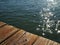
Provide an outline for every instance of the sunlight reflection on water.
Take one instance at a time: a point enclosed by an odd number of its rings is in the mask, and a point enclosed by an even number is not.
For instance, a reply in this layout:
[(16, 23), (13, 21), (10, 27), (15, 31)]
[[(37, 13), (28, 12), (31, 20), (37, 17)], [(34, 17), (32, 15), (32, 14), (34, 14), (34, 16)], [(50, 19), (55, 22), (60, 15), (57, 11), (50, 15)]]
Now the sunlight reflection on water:
[[(20, 28), (22, 28), (27, 31), (40, 35), (51, 39), (59, 42), (60, 42), (59, 38), (60, 40), (60, 37), (58, 37), (60, 36), (56, 37), (59, 33), (60, 34), (59, 30), (60, 30), (58, 27), (60, 26), (58, 26), (60, 23), (58, 23), (60, 19), (60, 14), (59, 16), (60, 10), (60, 5), (58, 4), (60, 4), (59, 0), (58, 1), (54, 0), (37, 0), (39, 1), (35, 0), (28, 0), (30, 1), (26, 0), (0, 0), (0, 21), (3, 21), (9, 24), (16, 26)], [(57, 40), (56, 40), (57, 38), (59, 39)]]

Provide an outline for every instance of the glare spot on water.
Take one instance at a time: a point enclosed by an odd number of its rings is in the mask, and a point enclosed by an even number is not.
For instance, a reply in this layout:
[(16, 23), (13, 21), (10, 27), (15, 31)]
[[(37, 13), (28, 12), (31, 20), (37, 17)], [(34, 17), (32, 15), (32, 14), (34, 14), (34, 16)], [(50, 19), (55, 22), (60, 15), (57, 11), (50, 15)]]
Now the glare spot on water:
[(45, 34), (46, 33), (42, 33), (43, 37)]
[(42, 13), (42, 9), (41, 12), (39, 12), (40, 15)]
[(46, 16), (45, 19), (48, 19)]
[(36, 30), (40, 30), (40, 28), (36, 28)]
[(49, 10), (50, 9), (43, 8), (44, 13), (45, 12)]
[(43, 17), (45, 15), (42, 14), (41, 16)]
[(44, 11), (50, 11), (50, 9), (48, 8), (43, 8)]
[(57, 31), (57, 29), (54, 30)]
[(50, 11), (49, 7), (48, 9), (47, 7), (47, 11)]
[(44, 20), (43, 20), (44, 22), (46, 21)]
[(49, 1), (53, 2), (55, 0), (46, 0)]
[(34, 16), (36, 16), (35, 14)]
[(56, 18), (56, 16), (53, 17)]
[(47, 27), (50, 27), (50, 25), (47, 25)]
[(52, 12), (49, 12), (50, 16), (53, 16)]
[(46, 21), (49, 22), (49, 19)]
[(41, 29), (44, 31), (44, 28)]
[(53, 33), (50, 29), (49, 32), (51, 35)]
[(60, 33), (60, 30), (58, 30), (57, 33)]
[(42, 25), (37, 25), (40, 27)]
[(56, 2), (54, 3), (52, 4), (55, 5), (58, 3)]

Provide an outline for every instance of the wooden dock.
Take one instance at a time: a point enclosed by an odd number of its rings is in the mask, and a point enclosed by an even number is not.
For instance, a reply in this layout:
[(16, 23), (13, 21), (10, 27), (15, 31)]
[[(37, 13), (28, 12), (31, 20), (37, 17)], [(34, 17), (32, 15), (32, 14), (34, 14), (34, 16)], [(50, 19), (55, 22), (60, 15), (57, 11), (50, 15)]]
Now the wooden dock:
[(32, 34), (32, 33), (27, 32), (23, 30), (12, 26), (2, 22), (0, 22), (0, 45), (60, 45), (60, 43), (58, 43), (54, 41), (50, 40), (40, 36)]

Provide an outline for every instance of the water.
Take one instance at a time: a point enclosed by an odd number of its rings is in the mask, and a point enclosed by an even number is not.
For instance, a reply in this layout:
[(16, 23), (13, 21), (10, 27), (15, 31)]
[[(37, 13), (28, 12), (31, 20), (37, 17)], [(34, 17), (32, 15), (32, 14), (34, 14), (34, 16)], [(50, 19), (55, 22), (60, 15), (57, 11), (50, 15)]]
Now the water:
[[(60, 42), (60, 36), (59, 35), (60, 33), (56, 33), (56, 31), (52, 30), (53, 31), (53, 34), (50, 34), (48, 31), (45, 31), (45, 32), (41, 30), (45, 28), (42, 28), (42, 23), (44, 23), (42, 22), (43, 19), (42, 19), (41, 14), (38, 13), (41, 12), (42, 9), (47, 7), (47, 4), (48, 3), (47, 0), (38, 0), (38, 1), (37, 0), (0, 0), (0, 21), (6, 22), (7, 23), (19, 28), (18, 27), (21, 28), (27, 31), (51, 39), (51, 40), (57, 41), (57, 42)], [(52, 7), (50, 10), (51, 10), (51, 12), (53, 12), (54, 15), (54, 17), (52, 16), (51, 19), (53, 19), (53, 20), (60, 20), (60, 5), (59, 5), (59, 0), (57, 1), (58, 4), (57, 5), (55, 5), (55, 7)], [(54, 18), (54, 17), (56, 17)], [(48, 19), (46, 18), (46, 19)], [(49, 7), (50, 8), (50, 7)], [(49, 9), (48, 9), (49, 10)], [(54, 23), (54, 22), (53, 23)]]

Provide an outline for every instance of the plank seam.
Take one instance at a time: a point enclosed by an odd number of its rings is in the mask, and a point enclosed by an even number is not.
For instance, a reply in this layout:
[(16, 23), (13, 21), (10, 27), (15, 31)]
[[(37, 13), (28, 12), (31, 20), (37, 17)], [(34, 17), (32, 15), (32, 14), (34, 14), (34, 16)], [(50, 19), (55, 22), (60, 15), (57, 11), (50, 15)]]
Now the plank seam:
[(8, 24), (3, 24), (5, 25), (0, 26), (1, 29), (3, 27)]
[(12, 34), (2, 41), (1, 40), (0, 44), (7, 40), (8, 39), (12, 36), (19, 31), (21, 30), (18, 30)]
[(33, 41), (32, 45), (36, 42), (39, 37), (39, 35), (34, 42)]
[[(3, 45), (5, 44), (5, 41), (7, 41), (8, 39), (1, 43)], [(22, 34), (20, 38), (26, 33), (26, 31), (23, 33), (23, 35)], [(16, 34), (20, 31), (20, 28), (18, 32), (15, 33), (13, 36)], [(11, 38), (12, 36), (10, 37)], [(6, 45), (7, 45), (7, 42)], [(3, 44), (4, 43), (4, 44)]]
[[(24, 33), (20, 38), (21, 38), (26, 34), (26, 30)], [(17, 41), (18, 41), (18, 40), (17, 39)]]

